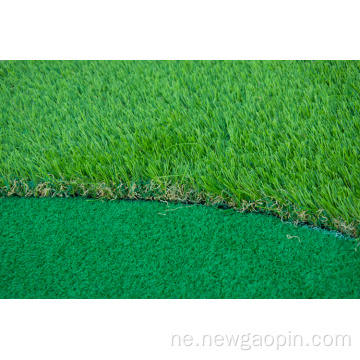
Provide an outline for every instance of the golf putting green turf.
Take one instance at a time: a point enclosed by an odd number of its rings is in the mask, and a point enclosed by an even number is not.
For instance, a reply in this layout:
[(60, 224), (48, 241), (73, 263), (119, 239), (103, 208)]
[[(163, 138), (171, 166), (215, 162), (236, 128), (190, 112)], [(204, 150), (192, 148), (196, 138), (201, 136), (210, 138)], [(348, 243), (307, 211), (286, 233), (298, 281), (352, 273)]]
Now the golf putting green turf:
[(145, 201), (108, 201), (80, 198), (28, 198), (11, 197), (0, 199), (0, 298), (358, 298), (360, 294), (360, 252), (355, 252), (356, 242), (352, 239), (300, 226), (288, 224), (273, 216), (256, 213), (242, 213), (201, 205), (190, 205)]

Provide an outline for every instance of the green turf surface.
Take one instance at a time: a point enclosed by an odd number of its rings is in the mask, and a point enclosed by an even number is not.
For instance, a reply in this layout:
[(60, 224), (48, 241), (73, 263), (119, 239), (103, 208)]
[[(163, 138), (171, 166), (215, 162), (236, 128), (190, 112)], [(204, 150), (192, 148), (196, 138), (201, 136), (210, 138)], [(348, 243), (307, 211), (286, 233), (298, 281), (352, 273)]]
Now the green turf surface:
[(0, 199), (0, 298), (358, 298), (360, 294), (360, 252), (353, 251), (356, 245), (354, 240), (329, 233), (287, 224), (272, 216), (255, 213), (242, 213), (200, 205), (169, 204), (147, 201), (115, 201), (87, 200), (83, 198), (62, 199), (58, 198), (11, 198)]
[[(131, 189), (134, 183), (151, 181), (162, 186), (162, 199), (189, 199), (188, 193), (196, 200), (215, 202), (219, 200), (240, 208), (253, 204), (257, 208), (265, 207), (290, 219), (322, 224), (354, 236), (360, 236), (360, 61), (111, 61), (105, 62), (83, 61), (5, 61), (0, 64), (0, 191), (3, 195), (36, 193), (41, 196), (64, 192), (102, 197), (122, 197), (115, 191), (120, 183)], [(138, 185), (140, 197), (152, 197)], [(20, 188), (14, 179), (23, 179)], [(178, 189), (175, 195), (167, 190)], [(51, 183), (43, 183), (51, 177)]]

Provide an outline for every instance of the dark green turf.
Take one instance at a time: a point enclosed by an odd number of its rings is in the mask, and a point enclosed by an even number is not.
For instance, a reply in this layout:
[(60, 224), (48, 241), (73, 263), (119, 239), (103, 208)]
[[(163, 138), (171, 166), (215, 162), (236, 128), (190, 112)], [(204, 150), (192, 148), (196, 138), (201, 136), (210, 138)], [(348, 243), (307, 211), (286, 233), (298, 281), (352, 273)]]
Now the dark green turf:
[[(0, 298), (358, 298), (360, 294), (360, 252), (353, 251), (356, 245), (353, 240), (306, 228), (283, 223), (277, 218), (256, 213), (246, 214), (199, 205), (195, 206), (138, 201), (111, 201), (89, 200), (82, 198), (63, 199), (59, 198), (13, 198), (0, 199)], [(289, 238), (288, 235), (301, 238)]]

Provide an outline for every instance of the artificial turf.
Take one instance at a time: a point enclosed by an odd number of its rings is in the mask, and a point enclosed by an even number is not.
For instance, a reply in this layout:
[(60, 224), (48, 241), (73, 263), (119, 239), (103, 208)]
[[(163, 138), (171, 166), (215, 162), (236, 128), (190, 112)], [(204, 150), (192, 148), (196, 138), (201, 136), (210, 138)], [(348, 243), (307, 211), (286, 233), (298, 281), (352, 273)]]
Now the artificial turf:
[[(68, 194), (112, 198), (121, 197), (117, 191), (119, 184), (126, 184), (128, 197), (154, 198), (139, 185), (150, 181), (162, 188), (159, 200), (190, 200), (214, 202), (219, 201), (238, 208), (265, 208), (293, 221), (302, 221), (337, 229), (355, 237), (360, 235), (360, 61), (3, 61), (0, 65), (0, 194), (47, 196)], [(135, 196), (132, 190), (135, 183), (138, 190)]]
[(354, 251), (356, 243), (353, 239), (286, 223), (275, 217), (256, 213), (244, 213), (200, 205), (170, 204), (151, 201), (105, 201), (80, 198), (27, 198), (9, 197), (0, 200), (0, 298), (360, 298), (360, 252)]
[[(2, 61), (0, 65), (0, 265), (0, 297), (17, 297), (242, 298), (327, 298), (359, 297), (359, 256), (355, 249), (360, 232), (360, 61)], [(351, 235), (353, 239), (286, 224), (277, 218), (260, 214), (255, 211), (274, 214), (289, 222), (314, 224)], [(170, 203), (118, 200), (102, 201), (98, 198), (113, 199), (162, 200)], [(202, 203), (221, 205), (223, 209), (194, 204)], [(246, 212), (236, 212), (228, 207)]]

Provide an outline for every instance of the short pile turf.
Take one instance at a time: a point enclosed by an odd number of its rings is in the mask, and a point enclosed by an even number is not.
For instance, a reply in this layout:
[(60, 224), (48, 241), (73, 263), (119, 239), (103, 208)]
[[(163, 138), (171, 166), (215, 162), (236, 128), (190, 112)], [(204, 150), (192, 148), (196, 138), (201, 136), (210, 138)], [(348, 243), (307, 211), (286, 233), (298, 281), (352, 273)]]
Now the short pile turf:
[(227, 204), (236, 208), (269, 211), (286, 219), (334, 228), (355, 237), (360, 236), (360, 61), (354, 61), (84, 61), (5, 61), (0, 63), (0, 194), (47, 196), (71, 194), (96, 197), (176, 200)]
[(360, 296), (360, 252), (355, 251), (355, 240), (285, 223), (275, 217), (252, 213), (241, 213), (200, 205), (169, 204), (147, 201), (113, 201), (87, 200), (83, 198), (54, 199), (12, 198), (0, 199), (0, 298), (351, 298)]

